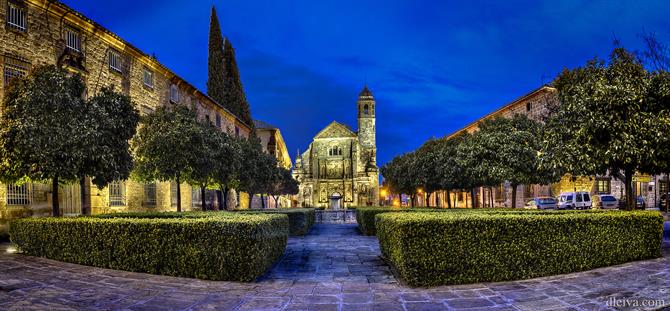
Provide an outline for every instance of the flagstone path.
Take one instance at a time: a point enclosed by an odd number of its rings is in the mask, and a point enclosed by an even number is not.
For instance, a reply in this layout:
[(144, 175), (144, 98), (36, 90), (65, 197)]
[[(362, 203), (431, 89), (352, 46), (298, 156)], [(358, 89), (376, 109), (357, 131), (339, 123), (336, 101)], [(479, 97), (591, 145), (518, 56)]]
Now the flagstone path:
[[(368, 237), (357, 234), (356, 225), (333, 225), (319, 224), (306, 237), (290, 237), (285, 255), (272, 269), (256, 283), (217, 282), (119, 271), (83, 266), (6, 252), (9, 244), (0, 244), (0, 310), (213, 310), (380, 310), (384, 311), (405, 310), (608, 310), (608, 301), (615, 297), (619, 303), (641, 304), (643, 300), (655, 304), (641, 309), (661, 309), (660, 300), (670, 306), (670, 249), (666, 247), (662, 258), (625, 264), (578, 273), (520, 281), (425, 288), (409, 288), (398, 283), (380, 256), (378, 243), (375, 237)], [(623, 309), (638, 309), (619, 306)]]

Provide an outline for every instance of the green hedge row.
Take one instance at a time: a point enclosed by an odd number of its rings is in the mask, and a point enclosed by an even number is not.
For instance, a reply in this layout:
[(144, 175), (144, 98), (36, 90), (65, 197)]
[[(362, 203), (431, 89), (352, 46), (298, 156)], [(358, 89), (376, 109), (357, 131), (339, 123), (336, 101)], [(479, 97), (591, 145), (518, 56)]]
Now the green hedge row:
[(437, 208), (417, 207), (413, 208), (401, 207), (365, 207), (356, 210), (356, 216), (358, 227), (362, 234), (370, 236), (376, 235), (376, 230), (375, 223), (377, 214), (391, 212), (425, 212), (476, 213), (485, 213), (489, 214), (496, 213), (501, 213), (530, 214), (543, 215), (541, 214), (580, 213), (587, 212), (594, 213), (603, 212), (606, 210), (588, 210), (584, 211), (570, 210), (540, 210), (536, 209), (510, 208), (481, 208), (477, 209), (467, 208), (454, 208), (450, 209), (446, 208)]
[[(452, 209), (436, 208), (423, 208), (414, 207), (416, 208), (398, 207), (360, 207), (356, 209), (356, 218), (359, 230), (364, 235), (373, 236), (371, 235), (376, 235), (375, 223), (376, 215), (381, 213), (392, 212), (432, 212), (455, 211), (471, 211), (474, 209), (468, 209), (456, 208)], [(482, 210), (481, 208), (476, 211)]]
[(288, 216), (289, 222), (289, 235), (294, 236), (300, 236), (308, 234), (315, 222), (315, 209), (311, 208), (280, 208), (278, 209), (239, 209), (234, 211), (241, 212), (252, 213), (284, 214)]
[(484, 212), (428, 213), (384, 213), (377, 216), (376, 228), (382, 254), (403, 281), (412, 286), (427, 286), (512, 280), (575, 272), (632, 261), (660, 257), (664, 218), (659, 213), (651, 211), (559, 212)]
[(140, 213), (136, 214), (116, 214), (93, 217), (59, 218), (28, 218), (16, 220), (10, 223), (11, 241), (25, 254), (80, 264), (113, 269), (214, 280), (253, 281), (267, 270), (285, 251), (288, 233), (288, 218), (283, 215), (250, 215), (230, 213)]

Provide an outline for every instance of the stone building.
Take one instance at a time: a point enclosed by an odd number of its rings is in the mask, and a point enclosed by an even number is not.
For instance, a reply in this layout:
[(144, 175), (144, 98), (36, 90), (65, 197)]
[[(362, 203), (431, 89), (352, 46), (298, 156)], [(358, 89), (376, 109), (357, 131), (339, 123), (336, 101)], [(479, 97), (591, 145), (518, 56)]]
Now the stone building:
[(297, 196), (298, 206), (317, 207), (326, 207), (336, 209), (343, 207), (378, 205), (379, 172), (376, 162), (376, 143), (375, 114), (376, 104), (373, 96), (369, 89), (365, 86), (359, 95), (357, 103), (358, 121), (358, 133), (345, 125), (334, 121), (317, 134), (305, 152), (297, 156), (293, 172), (294, 178), (300, 182), (300, 191)]
[[(57, 1), (39, 0), (0, 0), (1, 7), (0, 16), (4, 23), (0, 28), (0, 64), (3, 74), (0, 101), (3, 97), (4, 88), (12, 78), (26, 75), (33, 67), (48, 64), (56, 64), (81, 75), (85, 81), (87, 96), (92, 96), (104, 86), (111, 86), (131, 97), (142, 114), (146, 114), (163, 105), (188, 105), (196, 108), (201, 119), (207, 119), (221, 129), (235, 135), (249, 137), (250, 127), (205, 94), (158, 62), (156, 58), (146, 54), (95, 22)], [(143, 184), (132, 181), (117, 181), (102, 189), (98, 189), (87, 180), (82, 190), (79, 184), (60, 186), (61, 211), (66, 215), (75, 215), (81, 213), (82, 206), (92, 213), (132, 210), (137, 211), (153, 211), (174, 210), (176, 205), (176, 185), (168, 182)], [(0, 184), (0, 219), (31, 215), (48, 214), (51, 206), (50, 186), (36, 182), (20, 185)], [(200, 209), (200, 191), (185, 184), (181, 186), (182, 207)]]
[[(274, 156), (277, 160), (277, 166), (290, 170), (292, 166), (292, 162), (282, 135), (278, 127), (269, 124), (259, 120), (254, 120), (254, 124), (256, 135), (260, 141), (263, 151)], [(291, 207), (292, 204), (290, 196), (279, 196), (279, 204), (281, 208)], [(270, 208), (277, 208), (275, 200), (264, 195), (263, 200), (265, 200), (265, 207)], [(251, 208), (260, 208), (264, 205), (260, 200), (260, 195), (257, 195), (258, 197), (254, 199)]]
[[(534, 197), (543, 196), (556, 196), (562, 192), (573, 191), (586, 191), (592, 194), (611, 194), (618, 198), (624, 196), (624, 185), (622, 181), (607, 175), (601, 176), (581, 176), (574, 179), (566, 175), (557, 183), (549, 185), (518, 185), (516, 207), (524, 206), (527, 201)], [(556, 95), (557, 89), (545, 85), (521, 97), (449, 135), (448, 138), (454, 137), (459, 134), (465, 132), (471, 133), (477, 130), (479, 126), (484, 120), (502, 117), (511, 117), (518, 114), (523, 114), (532, 119), (543, 122), (549, 115), (551, 110), (559, 104)], [(653, 176), (638, 174), (634, 177), (633, 191), (635, 196), (643, 196), (646, 200), (648, 206), (656, 206), (662, 194), (668, 191), (668, 179), (664, 176)], [(512, 186), (508, 183), (503, 183), (493, 190), (494, 207), (512, 207)], [(472, 201), (471, 193), (463, 191), (452, 192), (449, 197), (452, 202), (456, 201), (456, 206), (461, 207), (470, 206)], [(488, 206), (489, 188), (477, 188), (475, 202), (478, 206)], [(437, 196), (431, 195), (431, 206), (446, 206), (447, 195), (442, 190)]]

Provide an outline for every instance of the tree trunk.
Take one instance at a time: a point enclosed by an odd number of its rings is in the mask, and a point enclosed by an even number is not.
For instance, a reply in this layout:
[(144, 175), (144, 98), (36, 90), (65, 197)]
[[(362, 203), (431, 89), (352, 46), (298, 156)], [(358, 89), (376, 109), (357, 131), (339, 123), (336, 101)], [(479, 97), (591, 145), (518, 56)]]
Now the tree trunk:
[(450, 192), (452, 191), (449, 189), (448, 188), (445, 192), (447, 205), (447, 208), (450, 209), (452, 208)]
[(439, 191), (435, 192), (436, 204), (436, 206), (437, 208), (441, 207), (440, 200)]
[(415, 201), (414, 203), (415, 197), (415, 195), (411, 195), (410, 198), (411, 209), (412, 208), (416, 207), (415, 206)]
[(512, 208), (516, 208), (516, 202), (517, 190), (517, 186), (516, 184), (512, 184), (512, 201), (511, 206)]
[(430, 199), (431, 193), (426, 192), (426, 198), (425, 203), (426, 201), (426, 207), (430, 207)]
[(88, 207), (88, 201), (86, 198), (86, 181), (85, 177), (81, 177), (83, 178), (80, 178), (80, 193), (81, 211), (81, 215), (90, 215), (90, 211)]
[(625, 169), (624, 173), (625, 185), (624, 185), (626, 196), (626, 210), (632, 210), (636, 208), (636, 206), (635, 202), (636, 202), (635, 198), (633, 198), (632, 180), (633, 174), (632, 170)]
[(280, 208), (280, 205), (278, 201), (279, 196), (277, 195), (278, 196), (273, 196), (273, 197), (275, 201), (275, 208)]
[(58, 182), (58, 176), (55, 176), (52, 180), (52, 216), (57, 217), (61, 216), (60, 215), (59, 204), (59, 200), (58, 189), (59, 191)]
[(181, 212), (181, 191), (180, 178), (178, 174), (176, 177), (176, 182), (177, 208), (177, 212)]
[(473, 209), (476, 208), (477, 203), (476, 201), (475, 188), (472, 188), (470, 192), (471, 192), (471, 204)]
[(201, 186), (201, 201), (202, 207), (201, 205), (202, 211), (207, 211), (206, 200), (206, 191), (205, 187)]
[(255, 195), (255, 193), (251, 193), (250, 191), (249, 196), (249, 204), (248, 208), (251, 209), (252, 207), (253, 199)]
[(490, 187), (489, 190), (489, 203), (491, 208), (495, 207), (494, 206), (493, 191), (493, 187)]
[(261, 201), (261, 205), (262, 209), (266, 209), (265, 198), (264, 200), (264, 196), (261, 192), (260, 197)]
[(457, 193), (454, 193), (453, 199), (454, 201), (453, 207), (456, 208), (457, 206)]
[(223, 196), (223, 209), (228, 210), (228, 187), (221, 187), (222, 192)]
[(222, 190), (217, 190), (217, 196), (218, 206), (218, 210), (222, 210), (223, 208), (223, 195)]

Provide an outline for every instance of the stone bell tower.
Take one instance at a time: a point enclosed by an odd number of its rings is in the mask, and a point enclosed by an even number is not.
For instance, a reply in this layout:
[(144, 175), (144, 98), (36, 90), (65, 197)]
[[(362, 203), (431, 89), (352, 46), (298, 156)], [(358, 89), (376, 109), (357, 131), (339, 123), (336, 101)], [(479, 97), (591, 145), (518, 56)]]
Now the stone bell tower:
[(369, 153), (370, 160), (369, 164), (376, 165), (376, 119), (375, 114), (376, 104), (373, 95), (366, 85), (359, 94), (357, 105), (358, 105), (358, 137), (360, 145)]

